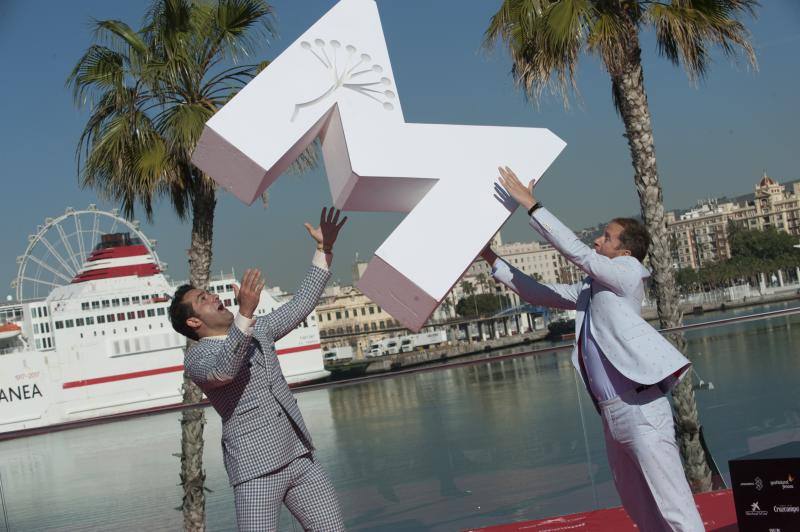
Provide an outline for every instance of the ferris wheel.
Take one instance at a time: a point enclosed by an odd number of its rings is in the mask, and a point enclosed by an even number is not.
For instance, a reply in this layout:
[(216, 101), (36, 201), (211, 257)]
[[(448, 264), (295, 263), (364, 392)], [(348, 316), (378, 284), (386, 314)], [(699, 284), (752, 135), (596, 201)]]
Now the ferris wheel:
[(22, 301), (45, 298), (54, 288), (69, 284), (81, 269), (84, 262), (101, 239), (104, 234), (128, 232), (132, 238), (138, 238), (148, 250), (156, 264), (163, 270), (166, 266), (159, 260), (155, 250), (156, 241), (148, 239), (140, 230), (138, 221), (129, 221), (120, 216), (117, 209), (109, 211), (98, 210), (92, 203), (84, 210), (66, 209), (65, 213), (55, 218), (47, 218), (44, 224), (37, 227), (37, 232), (28, 236), (28, 245), (23, 255), (17, 257), (18, 269), (17, 278), (10, 284), (16, 291), (16, 300)]

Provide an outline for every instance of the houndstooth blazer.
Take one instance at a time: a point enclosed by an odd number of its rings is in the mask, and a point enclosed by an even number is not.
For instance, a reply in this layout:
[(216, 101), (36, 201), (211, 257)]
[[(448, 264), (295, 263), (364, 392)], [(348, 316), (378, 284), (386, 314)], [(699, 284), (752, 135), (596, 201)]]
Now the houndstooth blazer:
[(184, 364), (186, 373), (203, 391), (222, 419), (222, 443), (224, 463), (232, 486), (277, 470), (308, 450), (313, 450), (312, 441), (294, 397), (281, 371), (275, 348), (275, 342), (297, 327), (314, 309), (330, 276), (330, 271), (312, 265), (294, 297), (290, 301), (266, 315), (256, 319), (251, 331), (244, 332), (232, 324), (226, 338), (203, 338), (186, 351)]

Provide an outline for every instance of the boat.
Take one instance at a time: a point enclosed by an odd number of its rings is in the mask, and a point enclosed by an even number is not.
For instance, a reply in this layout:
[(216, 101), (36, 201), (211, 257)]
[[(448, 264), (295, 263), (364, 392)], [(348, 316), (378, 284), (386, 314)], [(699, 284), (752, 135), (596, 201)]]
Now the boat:
[[(145, 412), (158, 411), (180, 405), (182, 399), (183, 361), (186, 339), (172, 329), (168, 316), (169, 301), (178, 284), (170, 281), (149, 240), (133, 225), (118, 217), (112, 231), (92, 236), (93, 244), (79, 268), (66, 268), (74, 273), (70, 279), (63, 270), (42, 284), (53, 285), (45, 297), (27, 298), (19, 283), (33, 278), (32, 271), (50, 271), (36, 264), (46, 262), (39, 257), (26, 266), (21, 265), (17, 281), (17, 299), (0, 304), (0, 436)], [(323, 380), (331, 374), (324, 367), (316, 316), (311, 315), (293, 331), (275, 344), (283, 373), (291, 386)], [(233, 293), (234, 275), (213, 276), (209, 287), (234, 314), (238, 310)], [(257, 316), (270, 312), (290, 297), (265, 288), (256, 311)], [(49, 243), (50, 270), (61, 258), (66, 265), (78, 261)], [(66, 222), (49, 220), (38, 234), (48, 233), (52, 225)], [(90, 211), (95, 215), (117, 215), (100, 211)], [(24, 258), (37, 257), (31, 253), (32, 243)], [(61, 277), (68, 278), (69, 282), (52, 282)], [(78, 248), (74, 243), (61, 248)]]

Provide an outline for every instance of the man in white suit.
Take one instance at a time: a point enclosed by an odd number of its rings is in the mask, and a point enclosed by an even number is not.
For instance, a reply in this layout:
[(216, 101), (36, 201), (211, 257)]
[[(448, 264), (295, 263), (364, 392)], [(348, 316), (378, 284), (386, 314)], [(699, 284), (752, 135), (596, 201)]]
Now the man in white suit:
[(540, 283), (509, 265), (487, 247), (481, 254), (493, 268), (493, 276), (529, 302), (550, 307), (576, 310), (576, 345), (572, 355), (572, 361), (602, 417), (608, 457), (615, 483), (625, 509), (641, 530), (648, 531), (700, 531), (704, 529), (685, 476), (675, 439), (672, 411), (666, 394), (690, 367), (690, 362), (640, 316), (645, 280), (650, 274), (641, 262), (646, 255), (650, 240), (644, 227), (633, 219), (614, 219), (590, 249), (533, 197), (533, 180), (527, 188), (509, 168), (500, 168), (500, 184), (529, 213), (531, 226), (569, 260), (588, 275), (584, 280), (573, 285)]

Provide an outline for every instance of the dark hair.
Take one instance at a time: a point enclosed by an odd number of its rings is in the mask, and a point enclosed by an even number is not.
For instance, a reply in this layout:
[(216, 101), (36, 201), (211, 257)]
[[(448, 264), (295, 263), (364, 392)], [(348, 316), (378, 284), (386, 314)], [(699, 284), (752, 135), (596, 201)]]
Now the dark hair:
[(186, 322), (187, 318), (195, 317), (192, 306), (190, 302), (184, 302), (183, 300), (187, 292), (195, 288), (189, 284), (185, 284), (178, 287), (172, 299), (169, 309), (169, 318), (174, 330), (186, 337), (196, 341), (200, 339), (196, 331), (189, 326)]
[(637, 220), (632, 218), (615, 218), (610, 222), (620, 225), (622, 228), (619, 238), (621, 244), (621, 248), (630, 251), (631, 255), (642, 262), (646, 256), (651, 242), (650, 236), (644, 225)]

